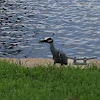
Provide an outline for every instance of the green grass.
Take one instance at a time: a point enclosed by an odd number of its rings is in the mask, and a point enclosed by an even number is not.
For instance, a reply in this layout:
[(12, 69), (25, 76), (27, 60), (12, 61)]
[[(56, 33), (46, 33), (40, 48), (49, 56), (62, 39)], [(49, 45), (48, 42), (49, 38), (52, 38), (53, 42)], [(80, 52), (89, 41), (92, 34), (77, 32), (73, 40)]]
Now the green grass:
[(97, 66), (92, 64), (90, 65), (85, 69), (70, 67), (72, 66), (63, 67), (62, 70), (61, 75), (59, 68), (55, 66), (55, 68), (56, 69), (52, 70), (52, 66), (49, 65), (48, 67), (43, 66), (39, 66), (31, 68), (28, 68), (28, 69), (22, 66), (20, 66), (16, 64), (10, 64), (4, 61), (0, 61), (0, 100), (100, 100), (100, 68), (97, 68)]

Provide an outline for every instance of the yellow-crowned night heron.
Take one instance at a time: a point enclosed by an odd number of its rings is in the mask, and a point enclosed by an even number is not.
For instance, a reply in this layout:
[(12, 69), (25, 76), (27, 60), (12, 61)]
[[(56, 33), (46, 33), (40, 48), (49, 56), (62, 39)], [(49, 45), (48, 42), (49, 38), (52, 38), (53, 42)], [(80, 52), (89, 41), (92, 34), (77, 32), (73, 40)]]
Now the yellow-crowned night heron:
[(53, 56), (54, 64), (55, 66), (55, 63), (60, 63), (61, 65), (65, 64), (66, 66), (68, 62), (68, 58), (63, 52), (56, 49), (55, 48), (53, 43), (53, 39), (49, 37), (46, 37), (45, 39), (38, 41), (41, 43), (45, 43), (43, 42), (51, 44), (50, 45), (50, 49)]

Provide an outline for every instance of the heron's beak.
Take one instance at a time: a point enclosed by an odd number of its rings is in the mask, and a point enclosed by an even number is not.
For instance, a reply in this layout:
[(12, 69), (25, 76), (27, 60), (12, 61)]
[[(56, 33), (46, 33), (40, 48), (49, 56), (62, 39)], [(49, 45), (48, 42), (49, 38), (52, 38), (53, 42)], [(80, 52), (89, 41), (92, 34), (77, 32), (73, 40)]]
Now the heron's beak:
[(47, 40), (40, 40), (39, 43), (43, 43), (47, 42)]

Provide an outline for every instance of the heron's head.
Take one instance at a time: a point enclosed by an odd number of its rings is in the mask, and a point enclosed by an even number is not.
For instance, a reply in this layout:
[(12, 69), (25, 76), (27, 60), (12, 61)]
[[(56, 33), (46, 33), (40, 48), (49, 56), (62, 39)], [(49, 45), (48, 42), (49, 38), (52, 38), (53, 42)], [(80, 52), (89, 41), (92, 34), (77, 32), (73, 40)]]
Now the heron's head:
[(50, 37), (48, 37), (44, 38), (44, 39), (39, 41), (39, 43), (52, 43), (53, 41), (54, 40)]

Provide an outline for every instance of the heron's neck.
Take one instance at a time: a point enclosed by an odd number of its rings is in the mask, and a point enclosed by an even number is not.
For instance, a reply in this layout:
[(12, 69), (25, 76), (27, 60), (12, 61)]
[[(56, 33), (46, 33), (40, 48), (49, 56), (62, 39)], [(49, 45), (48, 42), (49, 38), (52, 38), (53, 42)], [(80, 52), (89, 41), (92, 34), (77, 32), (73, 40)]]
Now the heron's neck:
[(52, 43), (54, 42), (50, 43), (50, 49), (52, 53), (55, 51), (54, 43)]

